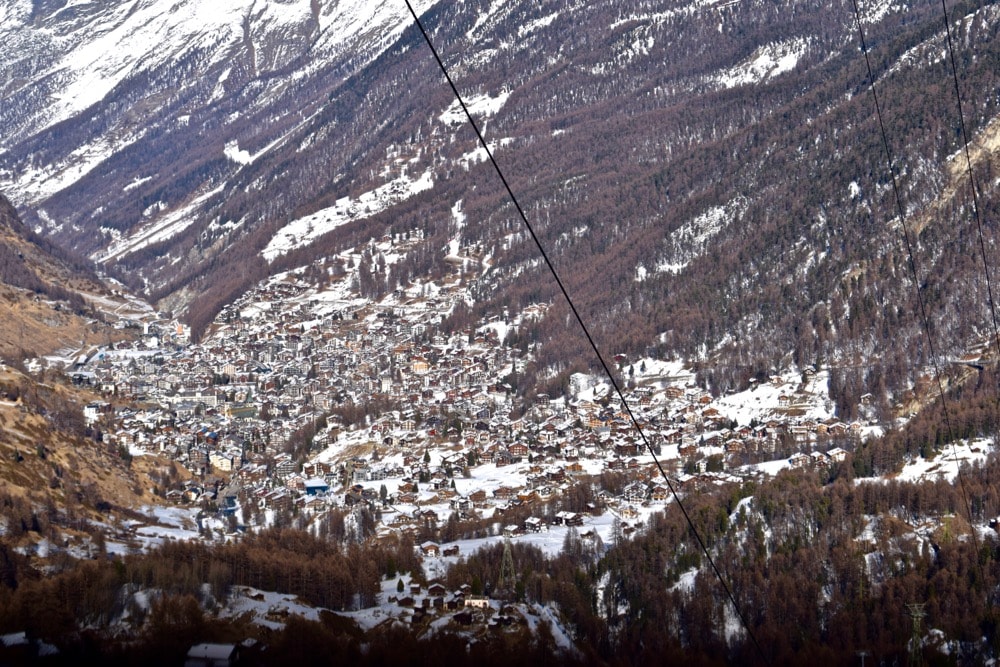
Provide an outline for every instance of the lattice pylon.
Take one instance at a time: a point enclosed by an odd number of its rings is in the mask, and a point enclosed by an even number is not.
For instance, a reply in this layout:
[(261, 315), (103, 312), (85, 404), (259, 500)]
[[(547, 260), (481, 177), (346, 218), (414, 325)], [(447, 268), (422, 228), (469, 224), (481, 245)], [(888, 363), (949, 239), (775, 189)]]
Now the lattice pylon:
[(926, 616), (925, 603), (910, 603), (906, 605), (908, 615), (910, 615), (912, 620), (912, 633), (909, 645), (909, 665), (918, 666), (922, 664), (922, 650), (921, 633), (922, 619)]
[(513, 593), (516, 583), (516, 574), (514, 564), (510, 539), (505, 537), (504, 549), (497, 589), (498, 594), (509, 593)]

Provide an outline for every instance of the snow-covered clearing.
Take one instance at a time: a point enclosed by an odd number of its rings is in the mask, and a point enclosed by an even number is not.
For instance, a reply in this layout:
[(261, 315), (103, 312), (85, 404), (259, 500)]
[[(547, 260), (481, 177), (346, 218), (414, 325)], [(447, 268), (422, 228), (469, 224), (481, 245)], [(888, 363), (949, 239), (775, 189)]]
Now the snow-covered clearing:
[(963, 465), (969, 465), (984, 462), (993, 447), (993, 439), (975, 439), (971, 441), (959, 441), (944, 447), (940, 453), (931, 459), (926, 459), (919, 457), (906, 464), (901, 472), (894, 478), (900, 481), (916, 482), (931, 481), (943, 479), (952, 484), (956, 481), (959, 469)]
[(405, 200), (421, 192), (431, 189), (435, 183), (431, 172), (426, 172), (415, 180), (404, 175), (371, 191), (361, 194), (357, 198), (347, 197), (341, 198), (332, 206), (289, 223), (279, 231), (262, 252), (265, 259), (269, 261), (294, 249), (305, 246), (325, 234), (345, 224), (376, 215)]
[[(510, 95), (509, 91), (503, 91), (494, 98), (487, 94), (474, 95), (464, 99), (466, 108), (473, 117), (485, 117), (495, 115), (504, 105)], [(462, 125), (468, 122), (466, 115), (457, 99), (439, 116), (439, 120), (443, 123), (450, 126)]]
[(832, 403), (828, 399), (828, 371), (821, 371), (811, 375), (804, 383), (794, 376), (790, 376), (784, 381), (763, 383), (750, 389), (718, 398), (712, 403), (722, 414), (742, 425), (748, 425), (752, 419), (760, 420), (780, 411), (794, 410), (801, 419), (826, 420), (834, 416)]
[(808, 42), (803, 39), (795, 39), (783, 42), (768, 44), (760, 47), (745, 61), (716, 75), (714, 81), (726, 88), (755, 84), (763, 82), (794, 69), (799, 61), (805, 54), (808, 48)]

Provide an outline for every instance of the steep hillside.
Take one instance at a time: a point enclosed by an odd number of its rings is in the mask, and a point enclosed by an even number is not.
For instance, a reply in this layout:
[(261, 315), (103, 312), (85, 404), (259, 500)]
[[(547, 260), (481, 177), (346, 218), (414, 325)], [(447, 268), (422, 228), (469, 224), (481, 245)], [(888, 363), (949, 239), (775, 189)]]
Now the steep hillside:
[(87, 524), (75, 524), (77, 519), (90, 518), (111, 508), (134, 508), (154, 500), (148, 475), (160, 462), (140, 460), (133, 463), (127, 452), (102, 442), (99, 425), (91, 429), (84, 421), (83, 403), (95, 398), (61, 380), (54, 374), (39, 378), (24, 374), (8, 366), (1, 366), (0, 371), (0, 478), (3, 488), (0, 507), (6, 540), (16, 542), (23, 533), (34, 532), (41, 536), (44, 531), (21, 531), (13, 519), (12, 511), (36, 514), (45, 506), (51, 511), (47, 521), (66, 529), (87, 531)]
[(75, 257), (26, 229), (7, 200), (0, 195), (0, 479), (5, 497), (30, 499), (36, 508), (44, 504), (64, 510), (85, 508), (91, 512), (99, 502), (132, 508), (141, 502), (151, 484), (142, 482), (138, 471), (130, 468), (119, 450), (102, 443), (97, 431), (85, 423), (82, 406), (98, 397), (84, 387), (74, 386), (63, 373), (39, 369), (30, 374), (18, 369), (38, 357), (48, 357), (58, 364), (90, 350), (91, 346), (124, 340), (130, 333), (113, 327), (112, 318), (126, 316), (134, 305), (120, 295), (115, 295), (96, 275), (88, 262)]
[[(96, 289), (98, 281), (89, 262), (75, 257), (26, 228), (9, 200), (0, 194), (0, 272), (0, 281), (7, 285), (69, 300), (73, 298), (67, 288)], [(82, 303), (76, 299), (76, 307), (82, 307)]]
[[(655, 351), (712, 361), (702, 378), (718, 392), (790, 365), (837, 365), (847, 406), (866, 391), (897, 398), (929, 360), (913, 283), (851, 2), (811, 0), (804, 2), (537, 2), (470, 0), (459, 3), (420, 3), (425, 22), (512, 183), (603, 347), (612, 352)], [(538, 373), (557, 391), (573, 369), (594, 363), (577, 333), (567, 329), (565, 309), (402, 3), (260, 2), (228, 0), (206, 13), (187, 3), (144, 0), (128, 5), (16, 2), (4, 9), (0, 179), (36, 228), (90, 256), (203, 331), (220, 308), (270, 273), (303, 265), (371, 238), (421, 229), (422, 239), (401, 263), (369, 273), (373, 294), (444, 272), (451, 244), (476, 250), (487, 270), (467, 276), (481, 313), (553, 300), (557, 305), (530, 335), (541, 344)], [(904, 209), (914, 236), (916, 275), (941, 355), (958, 354), (990, 332), (990, 316), (939, 3), (865, 3), (860, 7)], [(999, 200), (990, 160), (995, 150), (996, 82), (1000, 13), (995, 5), (961, 2), (948, 8), (982, 214), (988, 221)], [(995, 230), (985, 224), (985, 247), (992, 252)]]
[(108, 304), (121, 305), (124, 300), (110, 301), (111, 291), (96, 275), (90, 262), (76, 257), (26, 228), (7, 199), (0, 195), (0, 357), (10, 362), (32, 357), (59, 354), (65, 355), (88, 348), (91, 344), (121, 339), (123, 334), (104, 321), (110, 316), (100, 311)]

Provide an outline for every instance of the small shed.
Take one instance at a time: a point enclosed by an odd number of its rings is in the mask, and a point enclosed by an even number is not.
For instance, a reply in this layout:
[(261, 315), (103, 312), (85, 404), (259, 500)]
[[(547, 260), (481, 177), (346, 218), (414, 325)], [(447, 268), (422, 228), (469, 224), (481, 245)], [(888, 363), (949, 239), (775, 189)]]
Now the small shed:
[(225, 667), (236, 664), (238, 659), (238, 648), (236, 644), (201, 643), (193, 646), (189, 649), (185, 662), (185, 667)]

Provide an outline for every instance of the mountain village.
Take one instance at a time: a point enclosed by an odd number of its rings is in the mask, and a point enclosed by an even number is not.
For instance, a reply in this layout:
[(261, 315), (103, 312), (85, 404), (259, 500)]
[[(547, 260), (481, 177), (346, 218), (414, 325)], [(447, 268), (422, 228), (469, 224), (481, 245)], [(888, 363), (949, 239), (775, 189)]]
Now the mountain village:
[[(77, 383), (90, 384), (106, 398), (86, 406), (85, 417), (94, 435), (125, 455), (157, 455), (177, 461), (192, 475), (158, 491), (171, 503), (205, 508), (221, 515), (220, 532), (256, 525), (311, 524), (333, 509), (371, 512), (378, 532), (411, 533), (427, 555), (438, 555), (442, 526), (451, 521), (492, 519), (493, 530), (511, 536), (544, 530), (553, 525), (584, 526), (595, 517), (613, 513), (626, 535), (641, 525), (643, 514), (672, 500), (671, 487), (682, 494), (703, 485), (762, 475), (790, 465), (823, 468), (844, 460), (861, 433), (861, 424), (843, 424), (830, 416), (824, 373), (810, 369), (792, 376), (775, 376), (739, 395), (713, 399), (681, 364), (614, 357), (627, 384), (626, 399), (644, 432), (641, 438), (605, 382), (580, 374), (572, 377), (567, 397), (536, 396), (528, 408), (517, 412), (510, 381), (531, 359), (529, 343), (509, 344), (521, 323), (544, 313), (545, 305), (532, 306), (513, 317), (506, 314), (459, 333), (445, 335), (439, 327), (466, 292), (457, 283), (444, 287), (426, 284), (398, 291), (375, 304), (359, 296), (348, 275), (321, 290), (305, 278), (304, 270), (275, 277), (221, 312), (214, 331), (200, 344), (191, 344), (186, 327), (154, 313), (119, 323), (142, 331), (133, 341), (94, 350), (75, 359), (68, 371)], [(666, 485), (656, 461), (672, 481)]]

